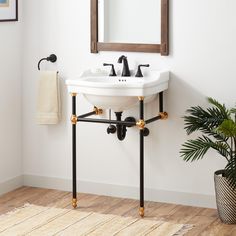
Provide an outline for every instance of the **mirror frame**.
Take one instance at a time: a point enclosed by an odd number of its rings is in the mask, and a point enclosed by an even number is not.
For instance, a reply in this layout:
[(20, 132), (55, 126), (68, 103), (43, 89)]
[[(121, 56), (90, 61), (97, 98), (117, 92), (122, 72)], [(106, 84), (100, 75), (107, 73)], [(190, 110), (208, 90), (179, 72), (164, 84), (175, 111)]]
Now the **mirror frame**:
[(165, 56), (169, 55), (169, 0), (161, 0), (161, 44), (146, 44), (124, 43), (109, 43), (99, 42), (98, 39), (98, 4), (98, 0), (91, 0), (91, 14), (90, 12), (91, 18), (91, 53), (97, 53), (100, 51), (115, 51), (136, 52), (140, 52), (159, 53), (163, 56)]

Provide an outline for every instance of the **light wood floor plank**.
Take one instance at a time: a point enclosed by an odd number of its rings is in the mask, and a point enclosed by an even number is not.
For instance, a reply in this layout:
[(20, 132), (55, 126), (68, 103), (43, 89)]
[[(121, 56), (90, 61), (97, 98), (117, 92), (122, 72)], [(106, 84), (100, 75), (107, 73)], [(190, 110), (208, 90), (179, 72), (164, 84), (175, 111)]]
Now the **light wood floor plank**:
[[(186, 236), (236, 236), (236, 225), (228, 225), (222, 224), (218, 218), (216, 210), (212, 209), (203, 208), (186, 206), (171, 204), (151, 202), (145, 202), (145, 219), (170, 221), (176, 223), (191, 224), (195, 225), (194, 229), (187, 233)], [(55, 190), (27, 187), (22, 187), (4, 195), (0, 196), (0, 214), (3, 214), (27, 203), (38, 205), (72, 209), (71, 202), (72, 197), (71, 193)], [(82, 193), (78, 193), (78, 206), (77, 210), (88, 212), (94, 212), (106, 214), (111, 214), (123, 216), (129, 216), (139, 218), (138, 212), (139, 208), (139, 201), (130, 199), (125, 199), (88, 194)]]
[(198, 235), (205, 236), (213, 236), (217, 235), (222, 236), (232, 236), (231, 231), (232, 233), (232, 225), (230, 225), (222, 224), (220, 220), (218, 219), (216, 219), (213, 223), (207, 226), (204, 231), (203, 231)]

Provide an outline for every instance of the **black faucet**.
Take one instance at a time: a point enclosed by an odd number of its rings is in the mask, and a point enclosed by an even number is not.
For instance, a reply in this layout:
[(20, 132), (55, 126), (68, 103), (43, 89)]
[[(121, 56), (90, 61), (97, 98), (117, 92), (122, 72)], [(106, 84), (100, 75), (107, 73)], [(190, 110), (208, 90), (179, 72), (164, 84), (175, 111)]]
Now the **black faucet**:
[(122, 63), (123, 61), (123, 67), (122, 76), (127, 77), (131, 75), (130, 73), (127, 57), (123, 55), (120, 57), (119, 56), (118, 63)]
[(143, 77), (142, 70), (141, 72), (141, 67), (148, 67), (151, 65), (147, 64), (140, 64), (138, 67), (137, 73), (136, 73), (135, 77)]
[(115, 70), (114, 65), (113, 64), (103, 63), (103, 66), (111, 66), (111, 70), (109, 76), (117, 76)]

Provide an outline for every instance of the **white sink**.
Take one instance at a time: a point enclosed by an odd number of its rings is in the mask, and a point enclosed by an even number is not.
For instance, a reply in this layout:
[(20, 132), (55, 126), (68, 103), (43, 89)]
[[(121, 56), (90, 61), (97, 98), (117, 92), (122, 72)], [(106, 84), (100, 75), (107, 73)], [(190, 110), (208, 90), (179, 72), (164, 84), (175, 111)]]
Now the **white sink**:
[(68, 91), (71, 93), (81, 93), (92, 105), (102, 109), (111, 109), (115, 112), (118, 112), (126, 110), (137, 104), (139, 96), (144, 96), (145, 98), (144, 102), (148, 102), (155, 98), (158, 93), (168, 89), (169, 73), (168, 71), (152, 71), (144, 73), (144, 77), (136, 78), (138, 77), (109, 77), (105, 71), (96, 71), (98, 72), (85, 71), (79, 78), (71, 80), (67, 80), (66, 83), (68, 87)]

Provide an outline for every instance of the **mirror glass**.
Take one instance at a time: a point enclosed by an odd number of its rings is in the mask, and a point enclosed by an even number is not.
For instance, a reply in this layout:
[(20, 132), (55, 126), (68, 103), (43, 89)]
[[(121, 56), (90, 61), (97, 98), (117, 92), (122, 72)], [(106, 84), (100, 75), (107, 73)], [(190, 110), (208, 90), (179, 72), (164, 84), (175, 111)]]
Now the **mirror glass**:
[(131, 43), (154, 44), (161, 44), (161, 0), (98, 0), (98, 42), (109, 43)]

